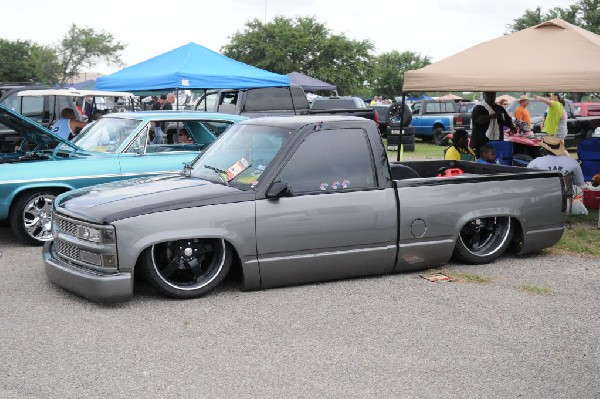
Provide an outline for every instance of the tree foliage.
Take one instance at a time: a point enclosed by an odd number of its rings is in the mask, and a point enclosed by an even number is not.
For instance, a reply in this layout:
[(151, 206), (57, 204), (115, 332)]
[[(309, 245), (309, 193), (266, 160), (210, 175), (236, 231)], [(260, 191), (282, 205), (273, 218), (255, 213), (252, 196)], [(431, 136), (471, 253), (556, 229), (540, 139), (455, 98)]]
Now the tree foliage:
[(125, 47), (125, 45), (115, 40), (112, 34), (104, 32), (98, 32), (90, 28), (82, 28), (72, 23), (67, 33), (63, 38), (55, 50), (59, 60), (60, 70), (59, 82), (62, 86), (71, 78), (79, 74), (83, 68), (87, 68), (93, 66), (99, 62), (105, 62), (109, 64), (123, 65), (120, 53)]
[(555, 18), (560, 18), (570, 23), (600, 35), (600, 0), (581, 0), (567, 7), (555, 7), (544, 13), (540, 5), (534, 9), (528, 9), (519, 17), (513, 20), (513, 23), (507, 26), (510, 32), (515, 32), (541, 23), (547, 20)]
[(243, 31), (235, 33), (221, 50), (227, 56), (248, 64), (277, 73), (284, 74), (295, 71), (301, 72), (319, 79), (336, 84), (340, 93), (351, 93), (365, 87), (372, 56), (373, 44), (367, 40), (360, 41), (347, 38), (344, 34), (333, 34), (324, 24), (317, 22), (314, 17), (300, 17), (290, 19), (279, 16), (266, 24), (256, 19), (247, 22)]
[(56, 81), (58, 70), (58, 61), (53, 49), (26, 41), (19, 40), (15, 41), (11, 41), (0, 39), (0, 58), (2, 61), (0, 64), (0, 81), (11, 82), (29, 82), (52, 83)]
[(371, 72), (371, 77), (370, 84), (374, 94), (383, 96), (386, 98), (392, 98), (399, 95), (402, 91), (404, 72), (425, 67), (431, 63), (430, 57), (421, 55), (410, 51), (405, 51), (401, 53), (397, 51), (390, 51), (392, 52), (382, 54), (375, 59), (374, 63), (374, 67)]

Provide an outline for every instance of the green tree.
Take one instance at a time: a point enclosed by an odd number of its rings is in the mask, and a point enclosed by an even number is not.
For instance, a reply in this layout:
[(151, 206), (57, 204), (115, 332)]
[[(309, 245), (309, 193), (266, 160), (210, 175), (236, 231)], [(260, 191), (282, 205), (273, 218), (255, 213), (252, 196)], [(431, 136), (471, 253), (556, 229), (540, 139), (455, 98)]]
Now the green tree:
[(0, 81), (17, 82), (28, 82), (32, 81), (44, 83), (54, 83), (56, 78), (57, 64), (57, 58), (53, 49), (30, 42), (21, 40), (11, 41), (0, 39), (0, 58), (2, 61), (0, 64)]
[(528, 9), (519, 17), (513, 20), (512, 24), (507, 25), (510, 32), (515, 32), (541, 23), (547, 20), (555, 18), (560, 18), (568, 22), (600, 35), (600, 0), (581, 0), (576, 3), (564, 8), (558, 7), (553, 8), (544, 13), (540, 5), (534, 9)]
[(67, 33), (56, 48), (60, 67), (59, 82), (62, 86), (70, 79), (79, 74), (83, 68), (87, 68), (95, 65), (99, 62), (105, 62), (108, 64), (123, 65), (120, 52), (125, 48), (125, 45), (115, 40), (112, 34), (104, 32), (98, 32), (90, 28), (82, 28), (72, 23)]
[(390, 51), (392, 52), (382, 54), (375, 59), (374, 63), (374, 67), (371, 72), (370, 85), (374, 94), (383, 96), (387, 98), (393, 98), (399, 95), (402, 91), (404, 72), (425, 67), (431, 63), (430, 57), (421, 55), (410, 51), (405, 51), (401, 53), (397, 51)]
[(222, 47), (221, 51), (227, 56), (245, 63), (273, 72), (282, 74), (297, 71), (337, 85), (339, 93), (352, 93), (365, 87), (367, 73), (372, 57), (373, 44), (369, 40), (360, 41), (348, 39), (344, 34), (333, 34), (324, 24), (317, 22), (314, 17), (300, 17), (290, 19), (279, 16), (266, 24), (256, 19), (247, 22), (243, 31), (237, 32), (229, 38), (229, 43)]

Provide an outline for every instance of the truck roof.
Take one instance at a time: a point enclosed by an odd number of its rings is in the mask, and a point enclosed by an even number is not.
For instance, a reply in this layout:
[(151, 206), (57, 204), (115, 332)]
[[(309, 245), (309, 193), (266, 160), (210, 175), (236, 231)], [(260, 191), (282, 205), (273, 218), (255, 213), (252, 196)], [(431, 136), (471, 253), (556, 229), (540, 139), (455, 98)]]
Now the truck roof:
[(247, 124), (262, 125), (287, 128), (296, 130), (306, 125), (322, 122), (339, 122), (348, 121), (368, 123), (373, 123), (373, 121), (359, 117), (339, 115), (302, 115), (298, 116), (281, 116), (277, 117), (273, 116), (251, 119), (241, 122), (243, 124)]

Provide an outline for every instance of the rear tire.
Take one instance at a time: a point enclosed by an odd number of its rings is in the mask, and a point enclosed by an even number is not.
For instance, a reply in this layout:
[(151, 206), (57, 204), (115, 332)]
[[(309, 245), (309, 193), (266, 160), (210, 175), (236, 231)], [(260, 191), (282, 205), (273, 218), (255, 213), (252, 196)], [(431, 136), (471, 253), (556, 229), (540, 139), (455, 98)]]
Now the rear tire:
[(504, 253), (510, 244), (513, 236), (514, 227), (511, 218), (506, 215), (501, 217), (490, 217), (473, 219), (462, 227), (457, 240), (454, 254), (457, 259), (469, 264), (483, 264), (492, 262)]

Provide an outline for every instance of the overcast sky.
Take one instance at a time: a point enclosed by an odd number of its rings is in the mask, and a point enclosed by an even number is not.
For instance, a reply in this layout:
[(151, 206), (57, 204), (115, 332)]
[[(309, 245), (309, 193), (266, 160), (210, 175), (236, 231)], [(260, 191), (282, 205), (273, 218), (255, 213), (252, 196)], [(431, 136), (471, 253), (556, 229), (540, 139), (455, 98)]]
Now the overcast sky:
[[(479, 0), (423, 0), (411, 1), (389, 0), (362, 1), (312, 0), (174, 0), (119, 1), (21, 0), (2, 6), (2, 21), (0, 25), (0, 37), (9, 40), (30, 40), (39, 44), (54, 45), (65, 35), (70, 23), (112, 33), (116, 39), (127, 45), (122, 57), (128, 67), (193, 41), (217, 52), (228, 42), (228, 38), (244, 28), (245, 22), (255, 18), (268, 21), (279, 15), (290, 18), (301, 16), (313, 16), (335, 33), (342, 33), (352, 39), (369, 40), (374, 44), (376, 54), (394, 50), (401, 51), (409, 50), (428, 56), (437, 61), (481, 42), (493, 39), (505, 33), (509, 24), (526, 10), (542, 5), (544, 12), (553, 7), (574, 4), (578, 0), (521, 0), (501, 1)], [(119, 68), (108, 66), (99, 66), (91, 70), (106, 73), (114, 72)], [(515, 55), (498, 54), (498, 61), (511, 62)]]

